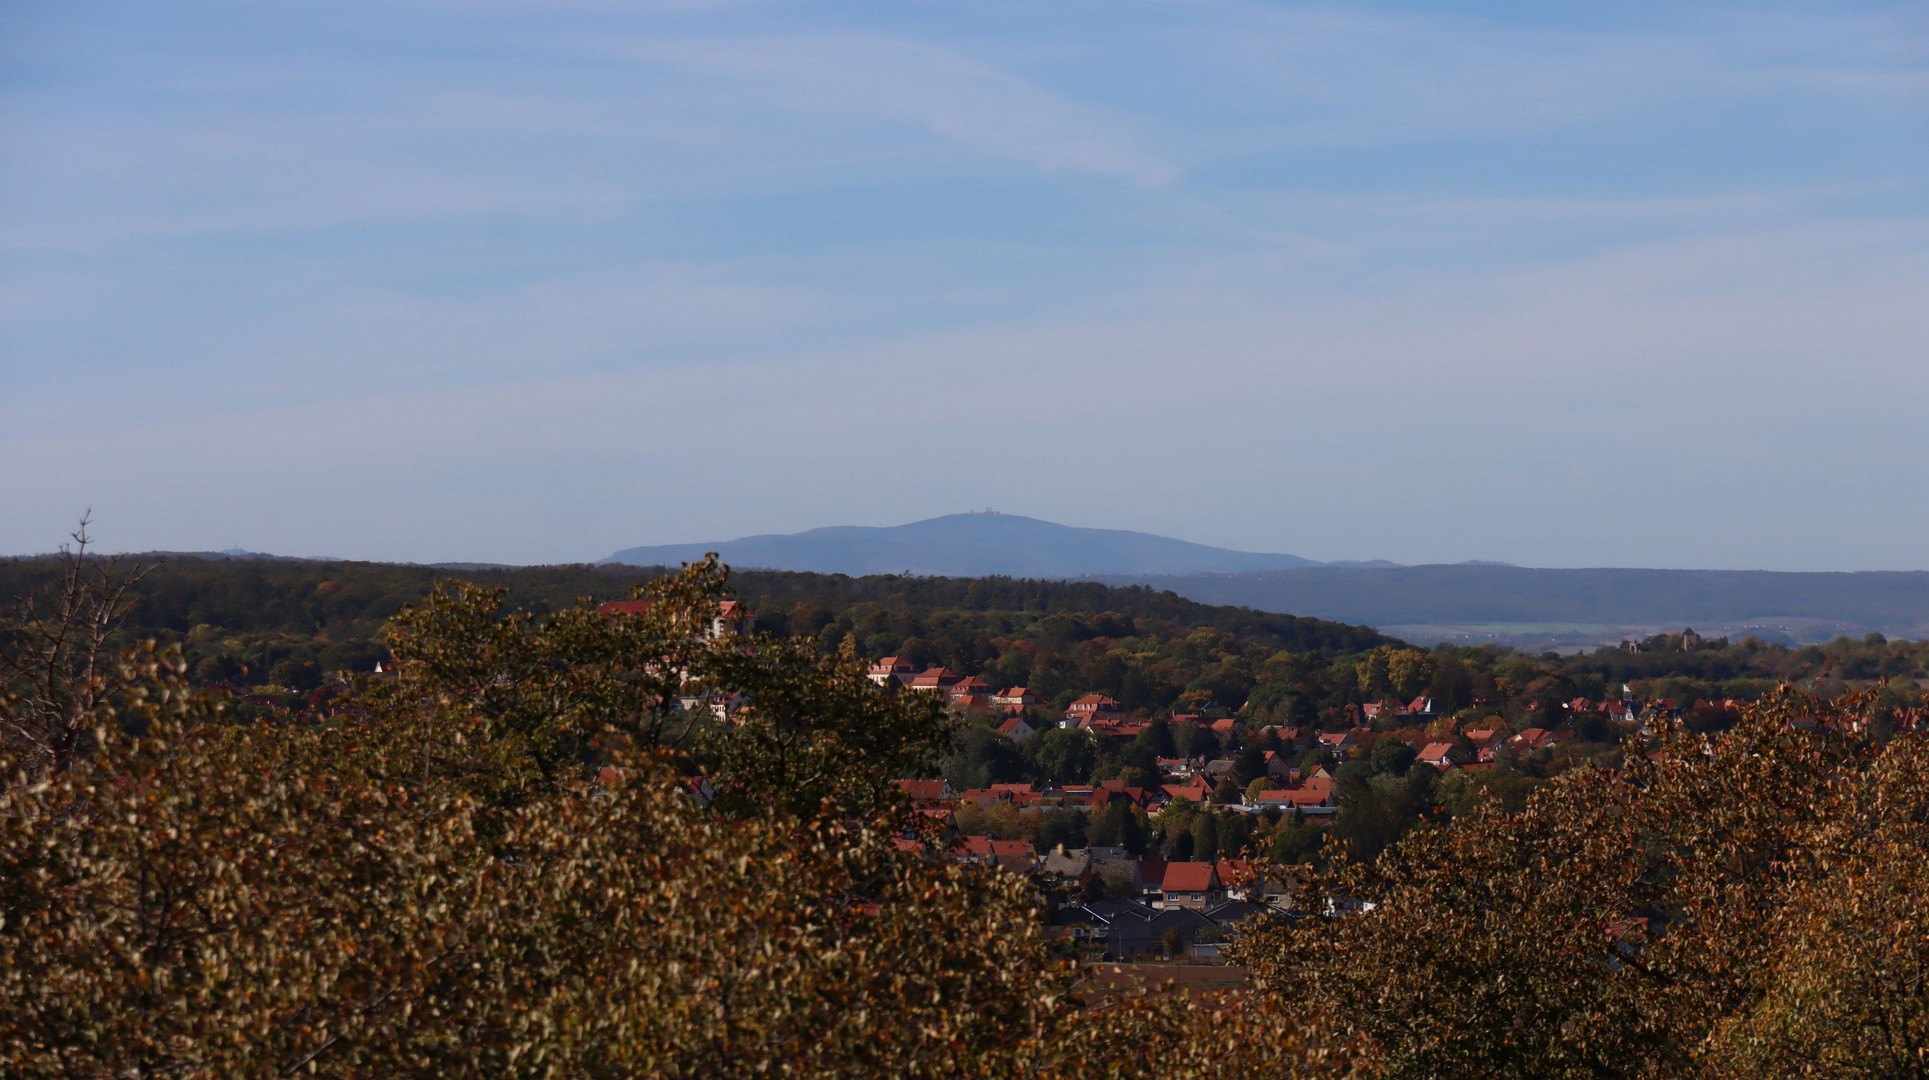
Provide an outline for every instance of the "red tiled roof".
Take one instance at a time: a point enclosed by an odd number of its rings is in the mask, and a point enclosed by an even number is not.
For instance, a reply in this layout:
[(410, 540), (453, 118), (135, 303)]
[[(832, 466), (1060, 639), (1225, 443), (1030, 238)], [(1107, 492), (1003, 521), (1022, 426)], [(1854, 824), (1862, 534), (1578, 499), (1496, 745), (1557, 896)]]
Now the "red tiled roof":
[(923, 802), (940, 801), (944, 799), (947, 786), (946, 780), (901, 779), (893, 781), (899, 789), (912, 799)]
[(1257, 873), (1248, 859), (1219, 859), (1215, 867), (1216, 873), (1222, 884), (1233, 886), (1243, 885), (1257, 880)]
[(1079, 698), (1073, 701), (1069, 707), (1069, 711), (1115, 711), (1121, 703), (1105, 695), (1097, 694), (1090, 694)]
[(1170, 862), (1165, 865), (1161, 887), (1164, 892), (1203, 892), (1217, 887), (1219, 883), (1212, 863), (1202, 862)]
[[(639, 615), (647, 613), (653, 605), (653, 601), (645, 600), (604, 601), (599, 607), (599, 613), (607, 615), (621, 614), (632, 615)], [(739, 601), (733, 600), (719, 601), (718, 610), (719, 617), (730, 620), (741, 616), (741, 605)]]

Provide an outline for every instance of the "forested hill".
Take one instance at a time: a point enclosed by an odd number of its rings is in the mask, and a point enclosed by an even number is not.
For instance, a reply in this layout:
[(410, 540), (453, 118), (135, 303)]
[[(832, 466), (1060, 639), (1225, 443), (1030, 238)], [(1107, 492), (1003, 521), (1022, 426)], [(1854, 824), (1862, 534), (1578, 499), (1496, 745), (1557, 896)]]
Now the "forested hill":
[[(1367, 627), (1199, 603), (1143, 586), (1118, 587), (1092, 582), (825, 575), (799, 572), (748, 571), (732, 575), (733, 591), (756, 614), (762, 630), (818, 637), (828, 650), (853, 635), (868, 657), (896, 651), (918, 662), (976, 670), (999, 653), (998, 639), (1035, 638), (1057, 647), (1102, 638), (1183, 636), (1205, 627), (1265, 649), (1346, 655), (1392, 641)], [(380, 642), (381, 627), (399, 608), (424, 596), (435, 581), (453, 578), (508, 590), (507, 607), (539, 613), (564, 607), (583, 597), (602, 600), (627, 596), (630, 585), (665, 572), (664, 568), (578, 565), (453, 569), (414, 565), (169, 555), (141, 582), (123, 630), (128, 638), (151, 636), (187, 644), (190, 662), (213, 661), (206, 673), (261, 678), (282, 664), (276, 683), (301, 686), (332, 670), (366, 670), (386, 654)], [(61, 565), (54, 558), (0, 560), (0, 596), (20, 596), (53, 580)]]

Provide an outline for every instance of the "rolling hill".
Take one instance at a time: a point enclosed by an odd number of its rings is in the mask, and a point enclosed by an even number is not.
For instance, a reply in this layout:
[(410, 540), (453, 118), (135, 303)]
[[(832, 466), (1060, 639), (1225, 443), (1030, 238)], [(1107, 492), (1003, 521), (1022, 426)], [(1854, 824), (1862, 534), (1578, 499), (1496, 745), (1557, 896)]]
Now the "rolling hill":
[(986, 512), (946, 515), (895, 527), (838, 526), (792, 534), (751, 536), (725, 541), (632, 548), (614, 553), (602, 562), (635, 565), (677, 565), (716, 550), (732, 567), (865, 575), (905, 573), (955, 577), (1001, 576), (1066, 579), (1112, 575), (1179, 575), (1273, 570), (1321, 565), (1293, 555), (1239, 552), (1139, 532), (1069, 527), (1023, 516)]

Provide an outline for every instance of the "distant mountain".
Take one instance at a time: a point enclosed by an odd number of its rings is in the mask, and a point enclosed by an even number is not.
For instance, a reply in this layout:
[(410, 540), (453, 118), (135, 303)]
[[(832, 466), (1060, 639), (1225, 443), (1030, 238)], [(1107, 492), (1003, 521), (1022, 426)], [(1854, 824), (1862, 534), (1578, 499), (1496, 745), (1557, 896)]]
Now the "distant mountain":
[(1929, 572), (1869, 572), (1851, 573), (1625, 569), (1532, 569), (1487, 562), (1373, 569), (1308, 568), (1234, 574), (1106, 576), (1107, 582), (1147, 584), (1206, 604), (1247, 606), (1260, 610), (1363, 623), (1414, 642), (1494, 640), (1523, 646), (1536, 641), (1563, 648), (1689, 626), (1706, 635), (1757, 636), (1765, 640), (1795, 643), (1880, 632), (1892, 637), (1929, 638)]
[(1238, 552), (1139, 532), (1069, 527), (1026, 517), (988, 511), (944, 516), (894, 527), (827, 527), (789, 535), (762, 535), (717, 542), (630, 548), (611, 555), (604, 563), (673, 566), (716, 550), (733, 567), (866, 575), (903, 573), (964, 577), (1000, 575), (1036, 578), (1075, 578), (1110, 575), (1230, 573), (1318, 566), (1316, 562), (1291, 555)]

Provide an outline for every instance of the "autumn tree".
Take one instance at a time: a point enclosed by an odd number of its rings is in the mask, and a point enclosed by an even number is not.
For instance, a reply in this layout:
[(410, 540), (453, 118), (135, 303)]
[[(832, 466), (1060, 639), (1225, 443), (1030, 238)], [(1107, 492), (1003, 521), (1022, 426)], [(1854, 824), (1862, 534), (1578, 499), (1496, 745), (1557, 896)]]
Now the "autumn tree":
[(1335, 863), (1315, 893), (1338, 901), (1327, 913), (1247, 937), (1241, 954), (1259, 985), (1287, 997), (1296, 1009), (1345, 1019), (1389, 1077), (1904, 1075), (1919, 1067), (1924, 1037), (1921, 869), (1929, 855), (1929, 744), (1907, 733), (1882, 746), (1865, 738), (1869, 694), (1828, 702), (1784, 690), (1722, 734), (1672, 732), (1652, 759), (1636, 742), (1617, 770), (1584, 764), (1550, 783), (1515, 813), (1491, 799), (1443, 827), (1420, 827), (1370, 862)]

